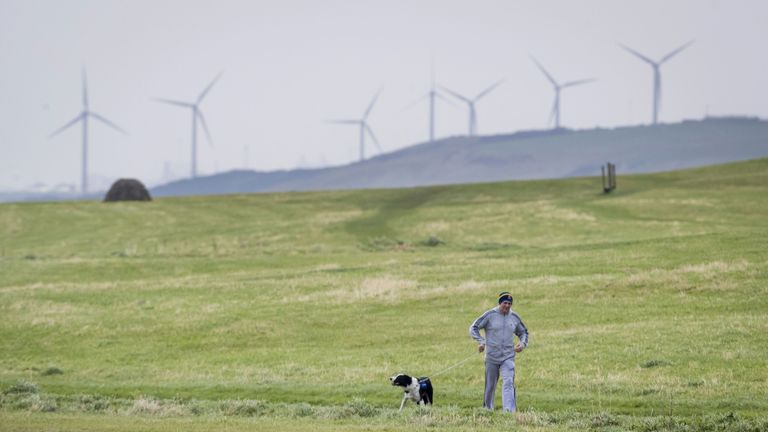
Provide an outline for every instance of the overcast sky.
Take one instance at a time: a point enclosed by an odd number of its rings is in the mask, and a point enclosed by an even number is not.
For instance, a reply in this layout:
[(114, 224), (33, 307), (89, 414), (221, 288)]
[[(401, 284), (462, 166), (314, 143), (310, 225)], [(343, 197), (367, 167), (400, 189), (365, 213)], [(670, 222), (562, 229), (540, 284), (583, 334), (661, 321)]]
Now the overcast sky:
[[(768, 118), (768, 54), (768, 2), (761, 0), (539, 0), (535, 1), (433, 0), (270, 0), (234, 1), (0, 0), (0, 190), (25, 189), (35, 184), (80, 186), (81, 129), (78, 125), (49, 140), (48, 135), (74, 118), (82, 109), (81, 69), (86, 68), (91, 109), (128, 131), (125, 136), (97, 122), (90, 123), (89, 171), (92, 187), (104, 187), (119, 177), (137, 177), (149, 185), (190, 175), (191, 111), (151, 101), (155, 97), (193, 101), (219, 72), (224, 72), (201, 105), (214, 142), (209, 146), (200, 130), (198, 172), (208, 174), (242, 168), (268, 170), (345, 164), (358, 160), (358, 130), (353, 126), (326, 123), (328, 119), (360, 117), (379, 87), (383, 90), (368, 119), (385, 153), (428, 140), (428, 101), (408, 107), (430, 89), (430, 63), (434, 63), (436, 82), (471, 97), (502, 78), (506, 82), (477, 103), (479, 133), (485, 135), (546, 128), (554, 96), (552, 87), (529, 57), (533, 54), (559, 82), (598, 77), (598, 81), (562, 91), (562, 124), (572, 128), (610, 127), (651, 122), (652, 68), (618, 47), (621, 42), (656, 60), (692, 39), (695, 43), (662, 67), (662, 122), (672, 122), (709, 115), (748, 115)], [(467, 134), (467, 108), (458, 103), (437, 105), (437, 137)]]

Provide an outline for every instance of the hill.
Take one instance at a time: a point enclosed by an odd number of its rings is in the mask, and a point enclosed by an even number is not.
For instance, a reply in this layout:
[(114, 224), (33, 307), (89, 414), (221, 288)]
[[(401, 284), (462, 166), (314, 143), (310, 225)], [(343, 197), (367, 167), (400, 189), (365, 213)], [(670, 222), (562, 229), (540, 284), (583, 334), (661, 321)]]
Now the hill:
[(337, 167), (269, 172), (235, 171), (194, 179), (187, 179), (156, 187), (152, 191), (153, 196), (198, 195), (237, 193), (408, 187), (528, 179), (539, 179), (599, 175), (601, 166), (608, 162), (615, 163), (619, 174), (657, 172), (758, 158), (768, 156), (768, 121), (751, 118), (709, 118), (704, 120), (652, 126), (637, 126), (612, 129), (533, 131), (497, 136), (448, 138), (431, 143), (420, 144), (390, 153), (377, 156), (365, 161)]
[[(754, 161), (658, 174), (625, 175), (614, 194), (601, 194), (599, 177), (382, 190), (286, 193), (170, 198), (144, 203), (65, 202), (1, 204), (0, 213), (0, 430), (408, 430), (430, 428), (442, 430), (764, 430), (768, 425), (766, 393), (768, 243), (768, 158)], [(517, 359), (518, 417), (479, 410), (483, 385), (482, 362), (466, 332), (471, 320), (493, 305), (498, 291), (513, 291), (516, 309), (531, 331), (531, 345)], [(398, 415), (400, 392), (389, 385), (388, 376), (400, 372), (432, 376), (436, 405), (432, 410), (407, 409)], [(466, 357), (469, 361), (441, 374)]]

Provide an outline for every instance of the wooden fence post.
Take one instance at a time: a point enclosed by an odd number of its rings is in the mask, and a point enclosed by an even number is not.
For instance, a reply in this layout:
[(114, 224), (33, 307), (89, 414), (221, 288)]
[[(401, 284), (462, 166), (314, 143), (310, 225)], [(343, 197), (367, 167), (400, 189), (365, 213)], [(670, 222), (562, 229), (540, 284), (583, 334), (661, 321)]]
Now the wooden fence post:
[(616, 188), (616, 176), (615, 165), (609, 162), (605, 166), (601, 166), (602, 181), (604, 193), (609, 193)]

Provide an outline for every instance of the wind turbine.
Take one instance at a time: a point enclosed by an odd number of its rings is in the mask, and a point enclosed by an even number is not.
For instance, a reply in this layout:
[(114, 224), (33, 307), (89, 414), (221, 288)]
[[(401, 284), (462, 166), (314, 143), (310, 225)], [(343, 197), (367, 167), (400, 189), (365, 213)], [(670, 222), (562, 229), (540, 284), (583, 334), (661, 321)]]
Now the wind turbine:
[(434, 64), (431, 70), (431, 86), (429, 91), (407, 107), (408, 108), (420, 102), (425, 98), (429, 98), (429, 142), (434, 142), (435, 138), (435, 108), (436, 104), (435, 102), (438, 98), (447, 102), (452, 103), (436, 90), (434, 75)]
[(87, 174), (88, 170), (87, 164), (88, 160), (88, 119), (91, 117), (124, 134), (128, 133), (104, 117), (90, 110), (89, 107), (87, 89), (87, 82), (85, 69), (83, 69), (82, 74), (83, 98), (83, 109), (75, 118), (48, 136), (52, 138), (77, 123), (82, 121), (82, 151), (81, 174), (81, 187), (83, 196), (88, 193), (88, 178)]
[(550, 117), (550, 122), (553, 116), (555, 119), (555, 129), (560, 129), (560, 95), (562, 89), (584, 84), (595, 81), (595, 78), (572, 81), (560, 84), (547, 71), (535, 58), (531, 56), (533, 61), (547, 78), (553, 86), (555, 91), (555, 99)]
[(192, 113), (192, 125), (191, 166), (191, 177), (196, 179), (197, 173), (197, 120), (199, 119), (210, 145), (212, 145), (212, 140), (203, 114), (199, 107), (201, 102), (221, 76), (220, 72), (199, 95), (195, 102), (188, 102), (175, 100), (155, 98), (155, 101), (172, 105), (190, 108)]
[(485, 96), (504, 82), (504, 80), (501, 80), (487, 88), (471, 99), (466, 97), (443, 86), (440, 88), (463, 102), (467, 103), (469, 110), (469, 136), (474, 136), (477, 131), (477, 118), (475, 106), (475, 103)]
[(653, 85), (653, 124), (657, 124), (661, 100), (661, 79), (660, 66), (695, 42), (692, 40), (667, 54), (658, 61), (654, 61), (634, 50), (622, 44), (619, 44), (622, 48), (649, 64), (653, 69), (654, 78)]
[(343, 124), (350, 124), (359, 125), (360, 129), (360, 161), (365, 160), (365, 138), (367, 132), (373, 140), (380, 152), (382, 152), (382, 149), (370, 126), (367, 121), (367, 119), (371, 111), (381, 92), (381, 90), (379, 90), (369, 104), (361, 119), (349, 119), (329, 120), (330, 123)]

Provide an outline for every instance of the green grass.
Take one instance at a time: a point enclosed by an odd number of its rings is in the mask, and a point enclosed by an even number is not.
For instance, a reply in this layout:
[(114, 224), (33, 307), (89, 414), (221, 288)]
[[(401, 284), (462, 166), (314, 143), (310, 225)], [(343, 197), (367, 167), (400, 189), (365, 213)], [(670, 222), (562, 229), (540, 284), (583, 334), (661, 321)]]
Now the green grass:
[[(768, 319), (768, 159), (662, 174), (619, 177), (619, 189), (604, 196), (596, 178), (405, 189), (176, 198), (144, 203), (59, 202), (0, 205), (0, 430), (343, 429), (404, 430), (418, 425), (453, 430), (520, 428), (524, 429), (759, 430), (768, 420)], [(400, 395), (387, 380), (396, 371), (429, 376), (471, 355), (475, 346), (466, 333), (471, 320), (493, 305), (497, 291), (511, 290), (517, 310), (531, 331), (531, 346), (518, 358), (517, 377), (520, 413), (518, 418), (479, 411), (483, 383), (481, 356), (434, 378), (437, 407), (428, 413), (409, 406), (407, 415), (397, 416)], [(94, 411), (82, 399), (111, 407)], [(245, 402), (245, 412), (220, 408)], [(166, 409), (136, 409), (148, 401)], [(255, 416), (248, 404), (267, 407)], [(12, 391), (26, 381), (34, 390)]]

